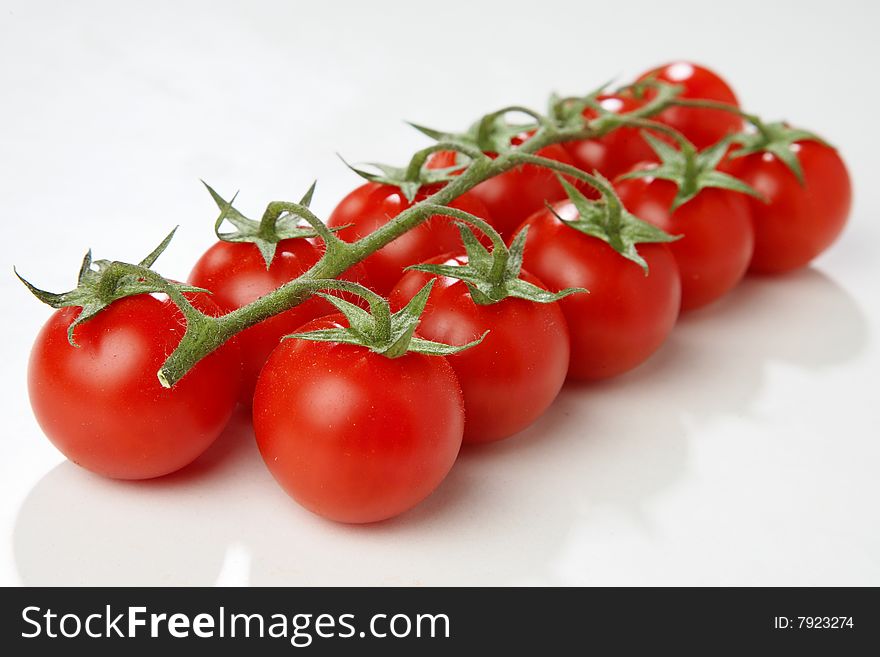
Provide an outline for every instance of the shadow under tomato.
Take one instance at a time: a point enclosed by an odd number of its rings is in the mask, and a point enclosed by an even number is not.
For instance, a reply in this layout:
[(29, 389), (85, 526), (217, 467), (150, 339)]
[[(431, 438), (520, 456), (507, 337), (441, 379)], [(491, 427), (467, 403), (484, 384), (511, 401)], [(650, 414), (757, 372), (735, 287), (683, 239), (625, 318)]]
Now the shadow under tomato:
[(234, 489), (237, 465), (250, 440), (247, 415), (237, 410), (226, 429), (208, 451), (188, 467), (165, 477), (141, 481), (110, 480), (93, 474), (67, 461), (55, 467), (35, 485), (20, 508), (15, 527), (13, 545), (19, 575), (26, 585), (209, 585), (215, 581), (222, 565), (226, 545), (234, 532), (223, 518), (222, 495), (216, 494), (223, 488)]
[(502, 442), (465, 448), (445, 483), (420, 506), (399, 518), (369, 526), (345, 526), (326, 521), (297, 506), (272, 480), (255, 446), (247, 412), (238, 412), (226, 432), (202, 458), (180, 473), (147, 482), (113, 482), (91, 475), (67, 462), (53, 469), (32, 490), (19, 511), (14, 536), (15, 559), (23, 583), (30, 585), (176, 585), (240, 584), (271, 585), (547, 584), (565, 582), (558, 570), (561, 557), (584, 531), (604, 531), (598, 517), (609, 508), (651, 534), (647, 505), (686, 475), (696, 442), (713, 423), (751, 413), (770, 366), (781, 364), (820, 372), (859, 355), (868, 341), (867, 323), (854, 299), (824, 274), (810, 269), (780, 278), (749, 279), (719, 303), (683, 317), (667, 344), (643, 366), (614, 380), (591, 384), (567, 384), (549, 412), (521, 435)]
[[(567, 383), (551, 411), (519, 436), (497, 443), (465, 448), (457, 468), (472, 461), (478, 469), (500, 467), (514, 473), (521, 485), (540, 494), (587, 506), (607, 504), (626, 510), (637, 523), (644, 516), (643, 503), (672, 485), (687, 469), (693, 442), (714, 423), (748, 416), (762, 388), (768, 367), (778, 363), (818, 371), (857, 357), (868, 342), (868, 325), (857, 303), (833, 280), (813, 268), (780, 277), (749, 277), (729, 295), (709, 307), (683, 315), (666, 344), (651, 359), (637, 369), (608, 381)], [(823, 379), (816, 376), (815, 385), (823, 386)]]

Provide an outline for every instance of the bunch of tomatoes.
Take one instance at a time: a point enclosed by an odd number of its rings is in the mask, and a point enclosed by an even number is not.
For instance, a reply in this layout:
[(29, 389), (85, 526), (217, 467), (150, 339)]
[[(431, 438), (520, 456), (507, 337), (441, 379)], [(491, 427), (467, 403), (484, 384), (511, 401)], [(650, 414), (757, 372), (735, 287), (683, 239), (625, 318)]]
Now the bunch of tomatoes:
[[(640, 365), (663, 344), (681, 313), (710, 304), (734, 288), (747, 272), (775, 274), (805, 266), (836, 239), (848, 216), (851, 192), (849, 174), (836, 150), (816, 136), (783, 124), (749, 123), (729, 85), (712, 71), (685, 61), (651, 70), (620, 91), (597, 94), (581, 108), (584, 118), (625, 116), (650, 102), (657, 81), (678, 86), (680, 103), (671, 104), (647, 122), (627, 122), (600, 137), (546, 146), (537, 155), (588, 173), (608, 187), (601, 195), (576, 176), (563, 176), (537, 164), (523, 164), (479, 183), (448, 206), (489, 226), (480, 232), (446, 216), (432, 216), (351, 267), (341, 278), (350, 283), (345, 292), (318, 294), (241, 332), (208, 355), (170, 389), (161, 386), (155, 373), (181, 340), (188, 324), (179, 303), (134, 281), (126, 296), (100, 304), (100, 276), (87, 259), (76, 291), (59, 296), (31, 289), (57, 309), (38, 335), (29, 364), (29, 391), (34, 413), (46, 435), (70, 460), (103, 476), (125, 479), (155, 478), (183, 468), (205, 451), (224, 429), (237, 403), (251, 408), (255, 437), (264, 461), (280, 485), (305, 508), (338, 522), (365, 523), (393, 517), (421, 502), (444, 480), (464, 443), (497, 441), (516, 435), (547, 411), (566, 379), (594, 381), (616, 376)], [(218, 317), (245, 306), (305, 273), (323, 258), (325, 244), (315, 237), (274, 237), (264, 231), (252, 239), (219, 240), (199, 259), (181, 293), (200, 312)], [(411, 195), (389, 180), (370, 180), (343, 198), (326, 222), (338, 238), (351, 243), (372, 233), (449, 183), (434, 178)], [(455, 171), (460, 154), (439, 150), (426, 161), (424, 171)], [(527, 132), (509, 135), (511, 148), (529, 139)]]

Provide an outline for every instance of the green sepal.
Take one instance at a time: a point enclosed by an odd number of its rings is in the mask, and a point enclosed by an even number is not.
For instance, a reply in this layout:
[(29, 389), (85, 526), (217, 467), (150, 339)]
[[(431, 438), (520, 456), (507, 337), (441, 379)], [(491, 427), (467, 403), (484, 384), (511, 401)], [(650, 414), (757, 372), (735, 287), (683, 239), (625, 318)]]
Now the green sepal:
[(598, 97), (606, 91), (613, 81), (610, 80), (587, 94), (579, 97), (559, 97), (556, 93), (551, 94), (548, 104), (548, 115), (558, 129), (563, 130), (577, 130), (585, 128), (590, 121), (584, 115), (584, 111), (590, 108), (594, 109), (598, 116), (614, 114), (601, 107)]
[(332, 294), (318, 293), (344, 315), (348, 321), (350, 327), (325, 329), (287, 335), (284, 339), (298, 339), (359, 345), (390, 358), (396, 358), (410, 352), (423, 354), (444, 356), (457, 353), (480, 344), (488, 331), (476, 340), (463, 345), (450, 345), (418, 338), (414, 335), (434, 283), (433, 278), (399, 311), (392, 314), (387, 301), (355, 284), (346, 284), (345, 290), (357, 292), (357, 287), (370, 294), (362, 294), (371, 304), (371, 313), (359, 306)]
[(457, 136), (455, 133), (449, 133), (427, 127), (423, 125), (412, 122), (406, 121), (407, 125), (415, 129), (426, 136), (435, 141), (447, 141)]
[(657, 78), (658, 72), (653, 72), (645, 78), (628, 83), (618, 88), (615, 93), (622, 94), (629, 94), (634, 98), (638, 100), (642, 100), (646, 99), (648, 90), (656, 90), (659, 94), (663, 94), (665, 90), (670, 90), (672, 96), (676, 95), (683, 90), (682, 87), (670, 84)]
[(510, 110), (506, 108), (502, 110), (487, 114), (474, 123), (466, 132), (460, 133), (444, 132), (413, 123), (408, 124), (434, 140), (461, 144), (466, 147), (476, 148), (485, 153), (503, 153), (512, 149), (511, 140), (524, 132), (537, 129), (539, 123), (519, 124), (512, 124), (507, 121), (506, 115)]
[(718, 165), (728, 149), (731, 139), (723, 139), (705, 150), (697, 152), (692, 149), (680, 150), (646, 131), (642, 131), (642, 136), (661, 160), (661, 164), (649, 168), (636, 170), (620, 176), (620, 179), (647, 177), (669, 180), (677, 185), (677, 192), (671, 207), (673, 211), (694, 198), (704, 188), (719, 188), (745, 194), (764, 201), (763, 196), (748, 184), (730, 175), (717, 170)]
[(368, 162), (363, 164), (377, 169), (379, 173), (370, 172), (349, 163), (343, 158), (339, 156), (345, 165), (358, 175), (368, 181), (397, 187), (410, 204), (414, 201), (422, 187), (430, 185), (451, 182), (468, 164), (463, 162), (450, 167), (435, 169), (431, 169), (425, 166), (418, 167), (415, 174), (411, 174), (411, 167), (396, 167), (380, 163)]
[[(237, 243), (252, 243), (259, 249), (268, 270), (276, 252), (278, 242), (289, 239), (318, 237), (318, 233), (311, 227), (305, 227), (300, 224), (300, 218), (289, 212), (273, 212), (271, 203), (260, 221), (247, 218), (233, 206), (237, 193), (230, 201), (226, 201), (206, 182), (202, 181), (221, 212), (215, 222), (215, 234), (221, 241)], [(311, 202), (316, 185), (314, 181), (298, 204), (308, 209)], [(219, 229), (225, 221), (229, 223), (236, 229), (228, 232), (223, 232)]]
[(814, 141), (830, 148), (834, 148), (824, 140), (813, 133), (797, 128), (793, 128), (782, 122), (762, 124), (761, 130), (751, 133), (740, 133), (732, 138), (732, 142), (741, 146), (736, 150), (730, 153), (729, 157), (733, 159), (756, 153), (769, 152), (789, 168), (801, 185), (805, 185), (803, 170), (795, 152), (790, 148), (796, 141)]
[(484, 152), (502, 153), (511, 149), (511, 142), (513, 138), (525, 132), (534, 130), (539, 127), (537, 123), (519, 124), (512, 124), (507, 121), (505, 112), (494, 112), (486, 115), (472, 125), (468, 132), (472, 137), (476, 146)]
[[(115, 301), (126, 297), (149, 293), (165, 292), (168, 287), (173, 287), (182, 292), (210, 292), (202, 288), (168, 281), (161, 285), (154, 281), (152, 282), (130, 270), (130, 266), (121, 272), (123, 263), (101, 259), (93, 261), (90, 249), (85, 255), (78, 274), (77, 286), (68, 292), (54, 293), (39, 289), (26, 280), (14, 269), (15, 274), (34, 296), (44, 303), (55, 309), (67, 307), (80, 307), (81, 311), (68, 328), (68, 341), (73, 347), (78, 347), (74, 335), (77, 326), (93, 317)], [(138, 263), (137, 267), (148, 270), (165, 250), (176, 232), (176, 227), (151, 253)]]
[[(670, 235), (661, 229), (636, 217), (626, 209), (616, 195), (596, 201), (588, 199), (575, 187), (559, 175), (560, 182), (578, 213), (577, 220), (566, 220), (559, 216), (552, 206), (547, 206), (558, 219), (571, 228), (606, 242), (622, 256), (634, 262), (643, 268), (646, 276), (650, 271), (647, 263), (638, 251), (638, 245), (644, 243), (666, 243), (674, 241), (682, 237)], [(604, 183), (606, 188), (613, 194), (612, 184), (595, 171), (595, 176)]]
[(547, 291), (520, 278), (524, 251), (527, 234), (527, 228), (519, 232), (508, 249), (499, 238), (491, 251), (482, 245), (470, 227), (463, 222), (457, 222), (468, 259), (467, 264), (462, 266), (426, 264), (415, 265), (406, 268), (464, 281), (474, 302), (480, 305), (489, 305), (498, 303), (509, 297), (513, 297), (539, 303), (551, 303), (571, 294), (587, 291), (581, 288), (568, 288), (555, 292)]

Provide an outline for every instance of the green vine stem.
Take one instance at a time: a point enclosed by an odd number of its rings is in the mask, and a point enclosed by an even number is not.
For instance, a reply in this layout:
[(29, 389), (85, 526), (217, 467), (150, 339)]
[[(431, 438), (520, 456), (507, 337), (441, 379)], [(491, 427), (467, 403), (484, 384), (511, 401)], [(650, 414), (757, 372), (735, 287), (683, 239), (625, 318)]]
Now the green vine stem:
[(418, 180), (423, 167), (432, 154), (443, 151), (455, 151), (465, 155), (472, 160), (481, 157), (482, 153), (477, 149), (465, 144), (454, 142), (442, 141), (422, 149), (414, 154), (407, 168), (406, 175), (406, 180)]
[(749, 123), (762, 135), (766, 138), (770, 138), (771, 136), (764, 121), (756, 115), (749, 113), (734, 105), (718, 101), (679, 98), (675, 98), (669, 104), (685, 107), (708, 109), (714, 109), (738, 115)]
[[(546, 167), (585, 181), (600, 190), (606, 198), (614, 198), (606, 182), (577, 169), (533, 154), (541, 149), (555, 143), (594, 138), (611, 130), (604, 116), (581, 125), (560, 127), (547, 120), (541, 121), (536, 132), (523, 143), (492, 158), (476, 150), (466, 153), (472, 160), (461, 174), (426, 199), (414, 204), (377, 230), (355, 242), (347, 243), (317, 227), (319, 220), (300, 204), (289, 204), (277, 207), (306, 219), (326, 241), (327, 247), (322, 258), (304, 274), (251, 303), (220, 317), (186, 312), (187, 329), (178, 347), (168, 358), (156, 374), (164, 387), (172, 387), (200, 360), (241, 331), (266, 319), (296, 306), (312, 293), (316, 285), (326, 285), (326, 279), (334, 279), (352, 266), (428, 219), (439, 206), (447, 206), (454, 200), (480, 183), (522, 164), (528, 163)], [(677, 95), (677, 88), (663, 86), (653, 99), (631, 114), (632, 119), (652, 116), (666, 108)], [(428, 155), (438, 149), (435, 145), (420, 152)], [(461, 146), (457, 144), (451, 148), (461, 151)]]

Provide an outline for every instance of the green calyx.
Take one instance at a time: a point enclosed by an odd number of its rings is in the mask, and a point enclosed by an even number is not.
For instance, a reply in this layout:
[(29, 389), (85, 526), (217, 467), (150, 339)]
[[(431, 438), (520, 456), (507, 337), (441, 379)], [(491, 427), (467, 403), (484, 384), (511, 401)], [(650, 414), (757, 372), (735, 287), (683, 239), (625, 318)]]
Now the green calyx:
[(482, 341), (486, 334), (472, 342), (458, 346), (425, 340), (414, 335), (434, 282), (430, 281), (399, 311), (392, 313), (388, 302), (377, 294), (358, 284), (332, 279), (310, 281), (308, 287), (313, 290), (322, 289), (339, 290), (355, 294), (367, 300), (370, 307), (369, 312), (359, 306), (334, 295), (318, 293), (340, 311), (349, 322), (349, 327), (324, 329), (288, 335), (284, 339), (297, 339), (358, 345), (389, 358), (398, 358), (410, 352), (438, 356), (444, 356), (454, 354), (477, 345)]
[(550, 210), (567, 226), (580, 232), (602, 240), (607, 243), (622, 256), (634, 262), (642, 267), (646, 276), (649, 272), (648, 264), (640, 254), (637, 247), (643, 243), (666, 243), (680, 239), (680, 235), (670, 235), (661, 229), (636, 217), (625, 209), (618, 197), (613, 192), (610, 183), (596, 172), (594, 175), (605, 183), (602, 199), (597, 201), (589, 200), (577, 189), (563, 178), (559, 178), (578, 214), (578, 218), (574, 220), (564, 220), (550, 205)]
[(68, 340), (72, 346), (78, 347), (73, 334), (77, 326), (93, 317), (115, 301), (126, 297), (149, 293), (171, 293), (179, 299), (181, 292), (209, 292), (201, 288), (168, 281), (149, 269), (167, 247), (175, 233), (176, 227), (155, 249), (136, 266), (121, 262), (104, 260), (92, 260), (91, 250), (86, 253), (79, 272), (77, 287), (67, 292), (51, 293), (35, 287), (15, 271), (17, 277), (39, 300), (56, 309), (67, 307), (81, 307), (81, 311), (68, 328)]
[[(664, 107), (681, 93), (682, 87), (655, 80), (648, 80), (621, 88), (614, 92), (616, 95), (629, 94), (637, 98), (644, 98), (646, 89), (651, 89), (656, 93), (650, 101), (627, 113), (619, 114), (608, 110), (601, 104), (600, 97), (611, 85), (610, 81), (604, 84), (585, 96), (579, 97), (559, 97), (554, 94), (550, 99), (548, 114), (555, 128), (559, 130), (582, 130), (588, 128), (597, 137), (601, 137), (618, 128), (634, 121), (639, 121), (655, 114), (659, 108)], [(589, 109), (596, 115), (589, 120), (584, 114)]]
[(658, 72), (653, 72), (643, 79), (631, 82), (617, 89), (615, 93), (622, 94), (628, 94), (632, 97), (638, 100), (643, 100), (647, 98), (649, 91), (657, 91), (662, 94), (664, 89), (673, 89), (677, 91), (670, 95), (669, 99), (675, 98), (683, 89), (681, 86), (673, 85), (657, 78)]
[[(332, 232), (309, 209), (316, 183), (312, 184), (299, 203), (277, 202), (269, 203), (260, 221), (247, 218), (232, 205), (236, 197), (227, 202), (208, 184), (202, 181), (221, 212), (215, 222), (215, 233), (220, 241), (239, 243), (253, 243), (259, 250), (266, 264), (267, 270), (271, 265), (279, 242), (288, 239), (319, 237), (326, 239)], [(235, 230), (223, 233), (220, 228), (225, 221), (233, 225)], [(305, 227), (300, 224), (301, 219), (307, 221), (311, 226)]]
[(754, 116), (748, 118), (758, 130), (751, 133), (741, 133), (732, 138), (732, 143), (739, 145), (738, 149), (730, 153), (729, 157), (733, 159), (756, 153), (768, 152), (773, 155), (789, 168), (801, 185), (805, 184), (803, 172), (800, 162), (792, 146), (797, 141), (814, 141), (830, 147), (824, 140), (814, 134), (804, 130), (793, 128), (782, 122), (777, 122), (765, 124), (756, 120)]
[[(438, 208), (438, 214), (445, 214), (457, 220), (467, 257), (467, 265), (420, 264), (408, 267), (409, 269), (457, 279), (465, 283), (474, 302), (479, 305), (491, 305), (512, 297), (539, 303), (551, 303), (571, 294), (588, 291), (581, 288), (567, 288), (555, 293), (543, 289), (521, 278), (523, 257), (528, 228), (519, 232), (508, 249), (499, 234), (486, 222), (472, 215), (450, 208)], [(491, 251), (482, 245), (468, 224), (475, 226), (491, 238), (493, 246)]]
[[(512, 140), (516, 137), (525, 133), (534, 131), (541, 126), (548, 126), (552, 125), (547, 118), (535, 111), (525, 107), (517, 106), (510, 106), (485, 115), (477, 121), (464, 133), (451, 133), (436, 130), (410, 122), (410, 125), (424, 134), (433, 139), (451, 144), (456, 144), (471, 150), (475, 149), (479, 152), (500, 154), (513, 149)], [(524, 114), (532, 118), (532, 122), (524, 124), (514, 124), (507, 121), (507, 115), (511, 113)]]
[(592, 109), (600, 116), (608, 112), (601, 105), (598, 98), (608, 87), (611, 83), (610, 81), (584, 96), (577, 96), (561, 97), (556, 94), (551, 94), (548, 105), (548, 116), (556, 128), (562, 130), (579, 130), (586, 127), (589, 121), (583, 114), (588, 109)]
[(368, 181), (397, 187), (408, 201), (412, 203), (422, 188), (428, 186), (449, 183), (467, 167), (467, 162), (458, 162), (450, 167), (432, 169), (425, 166), (428, 156), (432, 153), (442, 150), (456, 150), (460, 146), (456, 144), (441, 144), (417, 152), (406, 167), (396, 167), (374, 162), (363, 163), (364, 165), (377, 169), (378, 173), (371, 172), (350, 164), (340, 156), (344, 164), (361, 177)]
[(692, 199), (704, 188), (718, 188), (743, 193), (764, 200), (758, 192), (747, 184), (732, 176), (717, 170), (718, 165), (724, 157), (730, 143), (730, 139), (724, 139), (699, 153), (683, 136), (675, 134), (675, 138), (679, 141), (679, 149), (643, 130), (642, 135), (660, 159), (662, 163), (653, 167), (629, 172), (619, 178), (624, 179), (647, 177), (669, 180), (677, 185), (678, 189), (671, 208), (673, 211)]
[(804, 182), (803, 173), (799, 160), (791, 147), (797, 141), (815, 141), (830, 148), (834, 148), (824, 140), (813, 133), (790, 126), (784, 122), (765, 123), (759, 116), (744, 111), (735, 105), (702, 99), (673, 99), (673, 104), (686, 107), (713, 109), (724, 111), (740, 116), (753, 127), (754, 132), (742, 132), (728, 138), (727, 144), (737, 144), (741, 147), (730, 153), (729, 157), (733, 159), (756, 153), (768, 152), (774, 155), (790, 169), (802, 186)]

